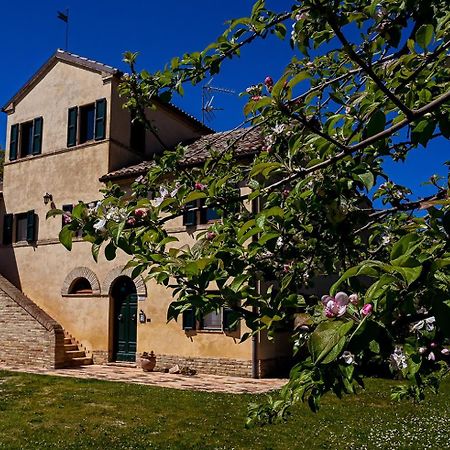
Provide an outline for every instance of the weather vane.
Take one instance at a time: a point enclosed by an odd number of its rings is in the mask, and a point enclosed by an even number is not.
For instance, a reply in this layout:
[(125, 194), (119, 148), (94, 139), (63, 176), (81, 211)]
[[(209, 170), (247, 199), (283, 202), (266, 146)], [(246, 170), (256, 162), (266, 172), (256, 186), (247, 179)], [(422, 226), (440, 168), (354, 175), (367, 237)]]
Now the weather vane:
[(69, 9), (65, 9), (67, 10), (65, 12), (57, 11), (57, 18), (61, 20), (66, 23), (65, 43), (65, 50), (68, 51), (68, 47), (69, 27)]
[(205, 120), (212, 121), (215, 117), (214, 111), (223, 110), (223, 108), (213, 106), (214, 97), (213, 92), (217, 92), (229, 94), (235, 94), (235, 91), (228, 89), (212, 86), (213, 77), (202, 87), (202, 123), (205, 124)]

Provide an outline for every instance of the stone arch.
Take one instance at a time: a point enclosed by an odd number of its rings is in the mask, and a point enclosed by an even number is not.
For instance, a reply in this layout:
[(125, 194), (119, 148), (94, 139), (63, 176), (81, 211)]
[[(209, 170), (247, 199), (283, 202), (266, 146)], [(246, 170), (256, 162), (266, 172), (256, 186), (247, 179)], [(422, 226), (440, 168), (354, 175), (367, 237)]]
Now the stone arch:
[(66, 277), (63, 283), (61, 291), (61, 295), (68, 295), (70, 288), (75, 280), (80, 278), (84, 278), (88, 280), (92, 288), (92, 295), (100, 295), (101, 291), (99, 281), (95, 273), (90, 269), (86, 267), (77, 267), (72, 270)]
[(147, 296), (147, 289), (143, 277), (139, 276), (133, 280), (132, 275), (132, 268), (125, 269), (122, 265), (109, 271), (104, 280), (102, 284), (102, 291), (103, 295), (108, 295), (110, 292), (113, 283), (118, 277), (123, 276), (127, 276), (132, 279), (136, 287), (136, 292), (138, 296)]

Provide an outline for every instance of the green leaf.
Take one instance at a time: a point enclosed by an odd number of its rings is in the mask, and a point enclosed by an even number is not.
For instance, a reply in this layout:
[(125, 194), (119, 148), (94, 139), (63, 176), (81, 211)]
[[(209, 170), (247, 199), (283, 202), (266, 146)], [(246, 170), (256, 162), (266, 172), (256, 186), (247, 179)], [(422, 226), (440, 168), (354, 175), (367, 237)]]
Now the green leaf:
[(55, 216), (64, 214), (64, 211), (57, 209), (52, 209), (48, 211), (46, 215), (46, 219), (48, 219)]
[(371, 340), (369, 344), (369, 348), (373, 353), (378, 354), (380, 353), (380, 346), (378, 342), (374, 340)]
[(357, 177), (364, 185), (368, 191), (372, 188), (375, 182), (374, 176), (372, 172), (368, 171), (368, 172), (361, 174), (357, 175)]
[(365, 130), (366, 132), (366, 137), (370, 137), (377, 134), (385, 129), (386, 121), (386, 117), (384, 113), (380, 110), (378, 109), (370, 118), (368, 122)]
[(333, 361), (338, 356), (345, 346), (345, 337), (353, 327), (353, 321), (344, 322), (339, 320), (335, 320), (320, 323), (311, 335), (308, 344), (312, 359), (315, 364), (322, 362), (326, 364)]
[(391, 252), (390, 257), (391, 262), (402, 256), (406, 255), (410, 255), (417, 247), (420, 243), (420, 237), (415, 233), (409, 233), (401, 238), (392, 248)]
[(416, 42), (424, 49), (426, 49), (430, 44), (432, 40), (434, 32), (434, 28), (433, 25), (429, 24), (423, 24), (417, 31), (415, 37)]
[(65, 225), (61, 230), (59, 234), (59, 240), (64, 247), (68, 250), (71, 251), (72, 247), (72, 241), (73, 233), (71, 229), (70, 229), (68, 225)]
[(113, 241), (110, 241), (106, 247), (105, 248), (105, 256), (108, 261), (109, 261), (113, 260), (116, 256), (116, 251), (117, 249)]
[(191, 202), (195, 201), (199, 199), (202, 199), (207, 197), (207, 195), (205, 192), (199, 191), (193, 191), (189, 193), (183, 201), (182, 204), (187, 204)]

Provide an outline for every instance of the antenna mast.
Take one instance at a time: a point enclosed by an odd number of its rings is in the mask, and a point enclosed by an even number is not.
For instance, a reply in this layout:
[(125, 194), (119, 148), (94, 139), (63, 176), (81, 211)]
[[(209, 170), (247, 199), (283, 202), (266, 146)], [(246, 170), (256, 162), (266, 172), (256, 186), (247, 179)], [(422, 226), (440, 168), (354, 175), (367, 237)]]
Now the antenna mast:
[(213, 92), (218, 92), (228, 94), (235, 94), (235, 91), (228, 89), (212, 86), (213, 77), (202, 87), (202, 123), (205, 124), (205, 120), (211, 121), (215, 118), (214, 111), (223, 110), (223, 108), (213, 106), (214, 97)]

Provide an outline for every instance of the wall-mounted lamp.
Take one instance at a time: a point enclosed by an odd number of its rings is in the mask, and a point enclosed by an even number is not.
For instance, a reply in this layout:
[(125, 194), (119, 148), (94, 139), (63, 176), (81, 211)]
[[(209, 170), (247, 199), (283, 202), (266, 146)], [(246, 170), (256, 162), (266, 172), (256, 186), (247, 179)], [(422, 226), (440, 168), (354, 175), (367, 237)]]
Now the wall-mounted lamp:
[(46, 206), (49, 202), (53, 202), (53, 198), (52, 194), (51, 194), (47, 192), (46, 192), (43, 197), (44, 203)]

